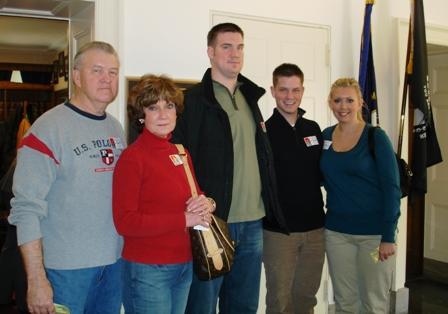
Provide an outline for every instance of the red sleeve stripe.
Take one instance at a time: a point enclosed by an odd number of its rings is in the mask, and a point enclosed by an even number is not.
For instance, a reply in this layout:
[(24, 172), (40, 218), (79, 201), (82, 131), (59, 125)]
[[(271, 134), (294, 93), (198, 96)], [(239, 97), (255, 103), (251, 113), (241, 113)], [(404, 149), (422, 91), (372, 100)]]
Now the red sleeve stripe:
[(44, 142), (37, 138), (34, 134), (30, 133), (29, 135), (22, 139), (20, 146), (17, 148), (20, 148), (24, 146), (28, 146), (28, 147), (37, 151), (45, 155), (46, 155), (55, 161), (55, 163), (59, 165), (60, 163), (55, 157), (53, 153)]

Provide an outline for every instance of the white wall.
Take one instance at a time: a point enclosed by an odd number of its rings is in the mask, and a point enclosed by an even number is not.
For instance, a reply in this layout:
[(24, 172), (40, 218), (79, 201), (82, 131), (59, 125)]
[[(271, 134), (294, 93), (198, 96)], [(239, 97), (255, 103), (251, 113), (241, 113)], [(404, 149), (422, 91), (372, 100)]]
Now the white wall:
[[(175, 1), (113, 0), (119, 10), (112, 15), (118, 19), (103, 22), (113, 29), (103, 34), (105, 39), (111, 35), (121, 56), (122, 72), (126, 76), (138, 76), (149, 72), (159, 74), (163, 73), (177, 79), (200, 79), (209, 63), (206, 54), (206, 34), (210, 27), (210, 11), (223, 11), (254, 16), (295, 21), (295, 22), (328, 25), (331, 30), (331, 75), (332, 81), (341, 76), (352, 76), (357, 78), (358, 72), (360, 40), (365, 0), (287, 0), (279, 1), (263, 0), (227, 1), (205, 0)], [(402, 87), (399, 85), (405, 69), (399, 67), (398, 19), (409, 19), (410, 0), (378, 0), (374, 6), (372, 18), (372, 33), (377, 84), (380, 119), (382, 127), (387, 131), (393, 143), (397, 143), (399, 101)], [(448, 26), (448, 0), (424, 0), (426, 23), (435, 25)], [(397, 261), (397, 273), (394, 290), (402, 288), (405, 280), (406, 215), (404, 211), (399, 223), (399, 255)], [(125, 121), (124, 114), (125, 95), (123, 78), (118, 101), (121, 106), (112, 111), (121, 121)], [(105, 4), (104, 0), (94, 2)]]
[[(331, 25), (336, 33), (350, 33), (349, 12), (362, 11), (362, 5), (357, 5), (353, 8), (354, 1), (331, 1), (331, 5), (327, 5), (328, 1), (313, 1), (312, 7), (305, 1), (281, 1), (282, 5), (277, 7), (272, 5), (272, 1), (267, 0), (257, 1), (202, 1), (169, 1), (160, 2), (155, 6), (144, 0), (125, 1), (124, 10), (124, 40), (123, 45), (126, 58), (124, 66), (126, 75), (139, 75), (149, 71), (157, 73), (167, 73), (177, 78), (194, 79), (201, 78), (204, 70), (208, 65), (208, 60), (206, 56), (206, 34), (210, 26), (210, 11), (213, 10), (296, 21), (316, 24)], [(334, 64), (334, 69), (338, 72), (344, 69), (354, 70), (351, 60), (354, 54), (359, 53), (354, 51), (348, 58), (339, 58), (338, 62)], [(333, 42), (332, 50), (336, 52), (344, 51), (345, 43), (338, 40)], [(342, 3), (349, 3), (351, 8), (343, 8)]]
[[(359, 48), (365, 0), (315, 0), (311, 2), (306, 0), (285, 0), (278, 2), (267, 0), (256, 1), (252, 0), (241, 1), (235, 0), (222, 1), (210, 0), (179, 1), (167, 0), (158, 2), (142, 0), (118, 0), (120, 4), (119, 17), (122, 35), (119, 46), (124, 74), (128, 76), (138, 76), (148, 72), (157, 73), (164, 73), (178, 79), (200, 79), (208, 63), (206, 52), (206, 34), (210, 26), (210, 11), (221, 11), (307, 23), (327, 25), (331, 27), (331, 56), (332, 80), (342, 76), (358, 76)], [(396, 18), (409, 18), (409, 0), (378, 0), (374, 6), (372, 18), (372, 33), (378, 90), (379, 108), (381, 123), (395, 142), (397, 107), (397, 100), (401, 91), (398, 85), (403, 71), (398, 66), (398, 52)], [(431, 24), (448, 25), (448, 2), (444, 0), (424, 0), (425, 8), (426, 22)]]

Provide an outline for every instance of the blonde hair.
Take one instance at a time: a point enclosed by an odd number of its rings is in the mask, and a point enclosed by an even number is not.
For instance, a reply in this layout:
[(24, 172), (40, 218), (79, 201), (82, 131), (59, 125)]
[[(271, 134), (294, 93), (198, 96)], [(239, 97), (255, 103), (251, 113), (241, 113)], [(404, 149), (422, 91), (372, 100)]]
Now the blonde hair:
[[(340, 78), (335, 81), (331, 86), (331, 88), (328, 97), (328, 103), (330, 104), (333, 97), (334, 93), (337, 88), (352, 88), (354, 89), (358, 99), (359, 103), (362, 105), (361, 108), (365, 105), (364, 104), (362, 93), (358, 81), (353, 78), (347, 78), (343, 77), (345, 78)], [(364, 121), (362, 114), (362, 109), (357, 112), (357, 116), (358, 120), (363, 121)]]

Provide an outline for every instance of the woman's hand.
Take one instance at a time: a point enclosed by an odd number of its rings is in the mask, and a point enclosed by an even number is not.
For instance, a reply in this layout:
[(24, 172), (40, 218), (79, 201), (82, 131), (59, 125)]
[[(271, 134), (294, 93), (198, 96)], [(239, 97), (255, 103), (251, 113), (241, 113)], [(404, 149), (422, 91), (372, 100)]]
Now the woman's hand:
[(385, 261), (387, 260), (389, 256), (391, 256), (395, 254), (396, 247), (395, 243), (393, 243), (381, 242), (379, 248), (379, 260), (381, 261)]
[(187, 205), (186, 210), (188, 212), (198, 212), (203, 214), (207, 214), (211, 213), (216, 209), (216, 205), (213, 199), (205, 197), (204, 195), (200, 195), (196, 197), (191, 197), (187, 200), (186, 205)]
[(211, 222), (211, 217), (212, 213), (215, 209), (216, 206), (214, 201), (210, 198), (208, 198), (203, 195), (200, 195), (196, 197), (191, 197), (187, 200), (186, 205), (187, 205), (185, 214), (186, 216), (186, 221), (187, 227), (191, 227), (197, 225), (201, 225), (207, 228)]
[(192, 227), (198, 225), (208, 228), (211, 222), (211, 214), (206, 215), (198, 214), (200, 213), (185, 212), (186, 222), (186, 227)]

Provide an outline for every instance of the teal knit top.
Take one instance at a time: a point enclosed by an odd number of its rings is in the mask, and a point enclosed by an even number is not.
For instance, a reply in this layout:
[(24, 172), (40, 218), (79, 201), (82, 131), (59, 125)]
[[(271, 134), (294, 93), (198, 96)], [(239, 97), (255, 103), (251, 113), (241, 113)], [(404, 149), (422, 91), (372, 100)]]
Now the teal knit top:
[(395, 155), (390, 140), (382, 129), (377, 129), (374, 133), (375, 153), (376, 157), (374, 159), (368, 147), (368, 128), (372, 126), (367, 123), (358, 142), (351, 150), (344, 152), (337, 152), (333, 150), (332, 141), (332, 136), (335, 126), (329, 127), (323, 131), (324, 147), (320, 165), (324, 180), (323, 184), (327, 192), (327, 199), (326, 228), (333, 231), (356, 235), (382, 235), (382, 242), (394, 243), (398, 218), (400, 214), (400, 200), (399, 175)]

